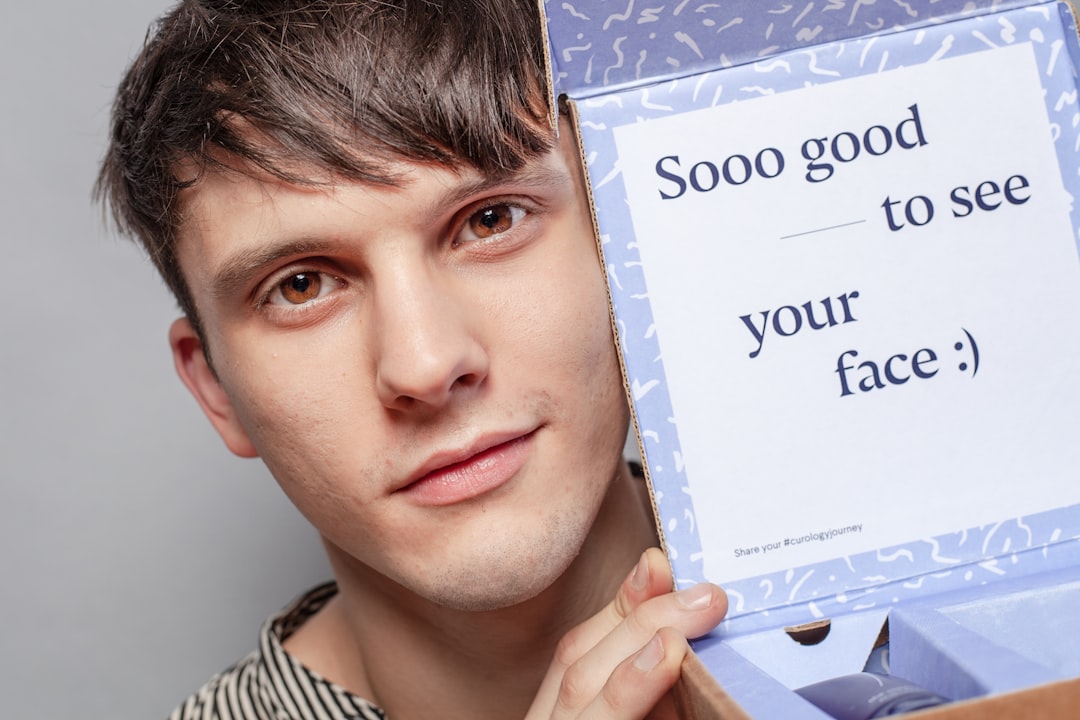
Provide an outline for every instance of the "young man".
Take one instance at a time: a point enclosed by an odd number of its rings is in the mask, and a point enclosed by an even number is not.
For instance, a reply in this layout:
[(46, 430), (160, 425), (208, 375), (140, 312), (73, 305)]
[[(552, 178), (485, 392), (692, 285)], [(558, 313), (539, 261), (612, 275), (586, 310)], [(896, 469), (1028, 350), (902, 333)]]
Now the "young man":
[(232, 452), (263, 459), (283, 489), (323, 537), (337, 582), (308, 596), (265, 629), (259, 651), (220, 676), (176, 711), (175, 718), (502, 718), (644, 718), (676, 681), (688, 638), (711, 630), (727, 609), (722, 591), (708, 584), (673, 594), (670, 572), (656, 542), (645, 489), (621, 459), (627, 412), (577, 149), (567, 128), (557, 136), (548, 123), (541, 28), (534, 0), (185, 0), (161, 21), (122, 84), (100, 185), (123, 229), (141, 238), (185, 313), (169, 331), (177, 370)]

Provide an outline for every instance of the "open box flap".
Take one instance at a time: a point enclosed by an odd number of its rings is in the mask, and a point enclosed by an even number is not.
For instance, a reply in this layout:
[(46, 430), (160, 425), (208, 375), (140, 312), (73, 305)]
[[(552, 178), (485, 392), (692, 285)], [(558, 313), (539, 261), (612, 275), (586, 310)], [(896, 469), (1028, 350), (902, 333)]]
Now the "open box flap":
[(637, 0), (543, 0), (550, 44), (554, 96), (587, 97), (606, 91), (693, 75), (705, 71), (759, 61), (790, 51), (846, 39), (933, 25), (955, 19), (1032, 4), (1032, 0), (940, 0), (930, 4), (869, 0), (829, 0), (821, 2), (772, 0), (678, 0), (664, 4), (648, 3)]
[[(808, 75), (817, 78), (816, 86), (921, 65), (930, 66), (970, 55), (979, 63), (996, 55), (978, 52), (1022, 46), (1039, 74), (1034, 103), (1043, 107), (1055, 144), (1057, 175), (1064, 174), (1070, 191), (1077, 185), (1076, 93), (1072, 60), (1076, 52), (1075, 25), (1065, 4), (1043, 3), (1015, 10), (932, 26), (889, 38), (861, 38), (777, 57), (768, 62), (703, 74), (691, 79), (626, 90), (576, 102), (579, 127), (590, 176), (628, 386), (669, 553), (681, 585), (703, 577), (699, 528), (704, 520), (695, 513), (693, 493), (685, 480), (685, 466), (665, 378), (665, 360), (660, 348), (631, 215), (635, 202), (627, 197), (625, 158), (620, 158), (612, 128), (646, 123), (686, 111), (688, 103), (706, 110), (805, 89)], [(1038, 566), (1074, 561), (1080, 522), (1074, 500), (1054, 509), (1007, 521), (1009, 506), (988, 525), (950, 524), (951, 532), (901, 544), (886, 543), (883, 550), (849, 554), (818, 564), (793, 563), (794, 567), (729, 583), (730, 577), (709, 577), (726, 585), (732, 594), (732, 631), (751, 628), (745, 623), (776, 624), (776, 614), (803, 612), (800, 623), (838, 608), (818, 606), (830, 602), (851, 607), (895, 602), (899, 598), (984, 580)], [(1059, 201), (1071, 212), (1072, 238), (1080, 222), (1071, 197)], [(725, 137), (740, 138), (740, 129), (724, 126)], [(759, 126), (769, 118), (777, 115), (757, 116)], [(992, 151), (979, 160), (997, 157)], [(1027, 482), (1021, 472), (1015, 482)]]

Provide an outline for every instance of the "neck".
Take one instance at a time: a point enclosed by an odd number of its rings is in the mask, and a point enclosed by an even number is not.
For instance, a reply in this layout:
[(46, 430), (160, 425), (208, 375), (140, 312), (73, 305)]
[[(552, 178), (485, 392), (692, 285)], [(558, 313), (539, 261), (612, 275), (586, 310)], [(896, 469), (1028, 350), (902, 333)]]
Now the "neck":
[(488, 612), (461, 611), (437, 606), (366, 568), (340, 557), (340, 552), (328, 547), (340, 590), (338, 598), (290, 639), (286, 647), (304, 664), (355, 693), (375, 701), (395, 720), (428, 717), (477, 719), (524, 716), (549, 665), (557, 642), (568, 630), (597, 612), (614, 597), (616, 590), (645, 547), (657, 544), (644, 482), (633, 478), (623, 463), (618, 470), (582, 549), (566, 571), (548, 588), (535, 597), (517, 605)]

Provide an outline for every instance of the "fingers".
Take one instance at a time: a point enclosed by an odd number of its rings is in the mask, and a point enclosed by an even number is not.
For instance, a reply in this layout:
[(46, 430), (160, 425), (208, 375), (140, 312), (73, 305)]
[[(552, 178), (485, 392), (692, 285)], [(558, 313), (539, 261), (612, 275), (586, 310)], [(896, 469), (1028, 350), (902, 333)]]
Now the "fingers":
[(649, 599), (671, 591), (674, 584), (669, 563), (663, 551), (658, 548), (648, 548), (639, 559), (637, 564), (622, 584), (610, 608), (615, 614), (615, 621), (623, 619), (641, 603)]
[(649, 548), (643, 554), (621, 585), (614, 600), (599, 613), (575, 628), (563, 639), (556, 653), (555, 661), (565, 669), (594, 647), (613, 629), (646, 600), (672, 592), (673, 582), (670, 567), (664, 552), (657, 548)]
[(727, 610), (727, 596), (715, 585), (703, 584), (672, 593), (673, 582), (666, 558), (661, 551), (652, 548), (644, 554), (622, 584), (615, 599), (599, 613), (571, 631), (560, 642), (553, 661), (528, 718), (644, 718), (677, 680), (681, 663), (688, 650), (686, 638), (702, 636), (720, 622)]
[(587, 720), (639, 720), (646, 717), (675, 683), (678, 679), (682, 662), (689, 650), (686, 640), (679, 632), (671, 628), (661, 628), (641, 650), (618, 665), (595, 699), (580, 714), (572, 716)]
[(650, 548), (644, 552), (619, 588), (615, 600), (598, 613), (573, 629), (561, 639), (552, 662), (533, 703), (534, 708), (552, 708), (556, 703), (566, 670), (592, 649), (637, 607), (648, 599), (671, 592), (673, 584), (670, 567), (663, 552), (657, 548)]
[[(727, 609), (727, 600), (722, 590), (712, 584), (700, 584), (684, 590), (651, 598), (641, 603), (565, 670), (556, 700), (554, 717), (574, 717), (592, 702), (592, 698), (605, 694), (630, 691), (626, 689), (613, 690), (609, 685), (617, 680), (612, 672), (615, 667), (623, 668), (623, 659), (632, 656), (641, 659), (651, 641), (658, 635), (663, 638), (672, 632), (681, 642), (681, 649), (676, 653), (674, 673), (667, 684), (662, 686), (660, 694), (669, 689), (678, 676), (678, 665), (685, 653), (686, 639), (701, 636), (713, 628), (723, 617)], [(641, 690), (652, 688), (650, 684), (644, 683)], [(666, 644), (665, 652), (672, 651), (671, 644)], [(662, 670), (654, 678), (665, 678)]]

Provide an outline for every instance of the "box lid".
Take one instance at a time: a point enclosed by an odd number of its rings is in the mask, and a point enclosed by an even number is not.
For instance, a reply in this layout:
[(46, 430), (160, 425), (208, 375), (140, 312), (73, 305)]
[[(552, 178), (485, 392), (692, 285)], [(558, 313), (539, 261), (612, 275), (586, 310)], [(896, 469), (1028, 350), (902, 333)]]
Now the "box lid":
[(543, 0), (551, 55), (554, 95), (581, 98), (620, 88), (689, 76), (708, 70), (751, 63), (794, 50), (805, 49), (830, 42), (933, 25), (947, 21), (1030, 4), (1033, 0), (936, 0), (932, 2), (886, 2), (882, 0), (795, 0), (677, 0), (663, 4), (629, 0)]
[[(1027, 289), (1052, 284), (1080, 288), (1062, 275), (1077, 272), (1079, 133), (1073, 58), (1077, 55), (1075, 22), (1064, 3), (998, 3), (1013, 10), (964, 14), (887, 36), (855, 37), (693, 77), (583, 96), (576, 104), (630, 394), (670, 556), (680, 584), (707, 579), (722, 582), (732, 596), (729, 635), (889, 604), (909, 596), (1080, 563), (1080, 511), (1073, 458), (1077, 403), (1075, 329), (1059, 328), (1071, 339), (1063, 346), (1046, 345), (1037, 333), (1011, 344), (1008, 332), (983, 345), (983, 330), (959, 319), (999, 287), (995, 308), (1015, 284), (1018, 308)], [(919, 324), (906, 323), (902, 303), (880, 303), (849, 326), (819, 334), (848, 340), (826, 351), (827, 367), (812, 380), (837, 385), (837, 356), (848, 347), (870, 352), (851, 328), (885, 325), (901, 345), (876, 347), (882, 360), (938, 343), (953, 375), (966, 371), (962, 392), (990, 381), (1003, 354), (1028, 348), (1031, 374), (1041, 383), (1039, 402), (1008, 421), (1020, 432), (1065, 406), (1064, 421), (1050, 425), (1057, 474), (1037, 492), (1058, 495), (1059, 504), (1024, 509), (1004, 490), (1038, 488), (1046, 456), (1042, 444), (1012, 454), (1013, 472), (989, 487), (977, 485), (959, 452), (940, 467), (968, 477), (972, 502), (991, 511), (926, 534), (916, 530), (905, 540), (790, 563), (762, 572), (720, 577), (704, 572), (702, 537), (708, 525), (736, 520), (761, 523), (760, 534), (728, 549), (761, 550), (768, 542), (819, 545), (863, 531), (859, 518), (787, 529), (770, 527), (768, 512), (724, 508), (723, 495), (711, 505), (722, 519), (700, 512), (698, 490), (686, 475), (701, 455), (686, 452), (687, 415), (673, 404), (670, 338), (648, 275), (653, 263), (642, 228), (648, 225), (653, 244), (681, 238), (688, 205), (657, 205), (657, 191), (677, 194), (673, 181), (654, 172), (660, 160), (681, 157), (684, 182), (696, 160), (712, 160), (718, 182), (725, 157), (744, 157), (751, 168), (760, 149), (772, 147), (788, 157), (787, 181), (810, 171), (792, 139), (850, 137), (882, 139), (886, 126), (894, 139), (906, 130), (910, 153), (896, 163), (869, 156), (837, 168), (850, 177), (821, 183), (794, 208), (771, 206), (739, 191), (698, 194), (696, 213), (717, 213), (693, 231), (712, 240), (710, 253), (734, 235), (744, 245), (690, 263), (721, 270), (702, 284), (756, 289), (756, 278), (787, 272), (798, 296), (753, 299), (747, 307), (714, 315), (705, 305), (688, 305), (693, 320), (717, 325), (726, 318), (745, 341), (760, 309), (788, 307), (792, 319), (804, 300), (825, 297), (816, 281), (827, 276), (837, 318), (842, 318), (841, 295), (862, 288), (865, 301), (891, 279), (868, 265), (846, 278), (840, 258), (880, 251), (891, 241), (913, 288), (926, 284), (942, 302), (960, 308), (933, 342), (924, 345)], [(1007, 260), (966, 304), (964, 259), (953, 285), (937, 245), (911, 226), (895, 237), (881, 228), (890, 198), (933, 197), (946, 218), (951, 188), (970, 193), (994, 177), (998, 190), (1012, 176), (1030, 177), (1038, 186), (1042, 210), (1019, 209), (1003, 242), (1035, 245), (1046, 233), (1035, 219), (1053, 216), (1056, 258), (1013, 283), (1021, 264)], [(794, 228), (821, 228), (806, 218), (845, 204), (859, 205), (860, 218), (880, 225), (861, 245), (849, 239), (778, 231), (789, 216)], [(843, 506), (847, 498), (828, 489), (816, 496), (805, 491), (812, 471), (764, 480), (725, 472), (715, 483), (722, 488), (755, 482), (765, 503), (798, 490), (806, 506)], [(884, 518), (914, 481), (878, 473), (873, 449), (850, 448), (839, 436), (836, 456), (867, 469)], [(719, 408), (698, 421), (717, 446), (749, 414), (787, 413), (784, 396), (757, 407)], [(986, 225), (959, 235), (974, 274), (992, 267), (979, 247)], [(1007, 447), (1010, 435), (973, 435), (959, 430), (954, 435), (978, 453)], [(733, 345), (712, 335), (679, 356), (711, 360)], [(748, 243), (776, 249), (759, 267), (737, 265), (733, 259)], [(921, 504), (926, 515), (948, 515), (924, 484), (903, 512)], [(764, 457), (807, 444), (794, 430), (759, 450)], [(799, 272), (823, 258), (839, 258), (828, 274)], [(947, 415), (930, 392), (923, 413), (934, 421)], [(832, 420), (817, 420), (815, 439), (827, 443)], [(773, 334), (767, 355), (781, 355), (779, 342), (796, 343)], [(889, 433), (888, 411), (874, 419), (884, 436)], [(927, 132), (928, 146), (916, 150), (918, 128)], [(991, 413), (997, 390), (978, 401)], [(698, 185), (710, 184), (709, 166), (702, 165)], [(1010, 372), (1028, 372), (1014, 354)], [(901, 392), (879, 392), (886, 406)], [(877, 198), (862, 197), (868, 187), (882, 189)], [(876, 167), (873, 175), (860, 176), (856, 168)], [(733, 222), (751, 206), (758, 214)], [(717, 362), (716, 385), (726, 379)], [(805, 194), (779, 190), (776, 198)], [(903, 298), (903, 283), (889, 291)]]

